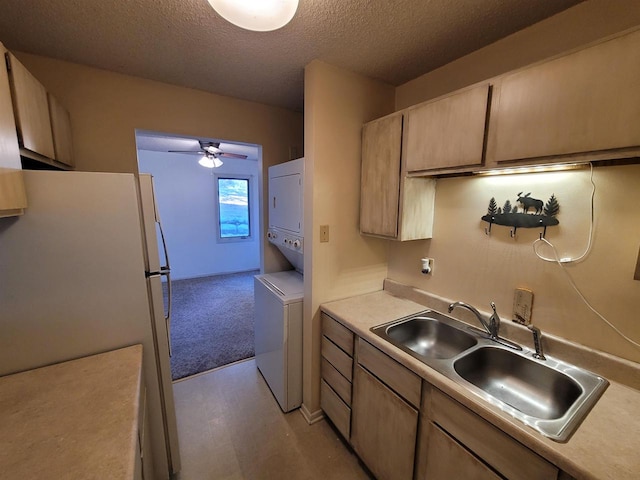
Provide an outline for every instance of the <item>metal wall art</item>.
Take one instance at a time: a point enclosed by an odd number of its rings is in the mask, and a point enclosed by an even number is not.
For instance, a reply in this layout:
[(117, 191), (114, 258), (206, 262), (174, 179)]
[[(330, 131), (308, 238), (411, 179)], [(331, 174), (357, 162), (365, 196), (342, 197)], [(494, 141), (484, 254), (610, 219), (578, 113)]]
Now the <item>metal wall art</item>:
[(494, 197), (490, 198), (487, 214), (480, 219), (489, 223), (489, 227), (485, 229), (485, 233), (489, 236), (493, 224), (513, 227), (510, 233), (511, 237), (515, 237), (518, 228), (544, 228), (540, 236), (542, 239), (546, 234), (546, 228), (549, 226), (559, 225), (559, 221), (555, 218), (561, 208), (554, 194), (552, 194), (546, 204), (541, 200), (530, 197), (530, 192), (524, 195), (520, 191), (517, 195), (516, 204), (520, 204), (521, 208), (519, 209), (518, 205), (512, 205), (511, 201), (507, 199), (502, 208), (498, 207)]

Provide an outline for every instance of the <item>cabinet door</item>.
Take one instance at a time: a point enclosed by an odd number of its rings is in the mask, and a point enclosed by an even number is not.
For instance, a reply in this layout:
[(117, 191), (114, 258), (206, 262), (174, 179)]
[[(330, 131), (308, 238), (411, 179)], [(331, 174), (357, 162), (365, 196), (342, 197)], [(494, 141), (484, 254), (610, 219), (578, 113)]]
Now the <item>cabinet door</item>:
[(485, 84), (410, 109), (407, 114), (406, 137), (406, 167), (409, 172), (482, 165), (484, 157), (485, 129), (490, 86)]
[(589, 48), (523, 70), (507, 76), (501, 81), (498, 106), (495, 115), (496, 124), (495, 141), (495, 161), (504, 161), (566, 155), (640, 146), (640, 130), (637, 125), (640, 112), (640, 32), (636, 31)]
[(10, 74), (14, 111), (20, 139), (23, 147), (28, 150), (35, 152), (51, 159), (55, 157), (46, 88), (9, 52), (8, 55), (8, 63), (10, 70)]
[(417, 480), (448, 480), (453, 479), (498, 480), (502, 478), (494, 472), (482, 462), (434, 424), (429, 425), (429, 448), (426, 461), (426, 474)]
[[(16, 125), (14, 116), (8, 74), (6, 68), (0, 67), (0, 167), (5, 168), (21, 169), (20, 155), (19, 150), (18, 140), (16, 132)], [(4, 57), (6, 51), (0, 42), (0, 53)]]
[[(25, 189), (21, 169), (20, 155), (13, 109), (8, 74), (3, 65), (0, 69), (0, 217), (23, 214), (23, 210), (27, 205)], [(6, 51), (0, 42), (0, 55), (4, 55)]]
[(75, 166), (73, 155), (73, 151), (70, 116), (68, 111), (62, 106), (54, 96), (49, 93), (48, 97), (51, 125), (54, 144), (55, 156), (55, 160), (71, 167)]
[(418, 419), (418, 412), (368, 372), (358, 365), (355, 369), (352, 411), (352, 423), (351, 444), (360, 457), (378, 480), (411, 480), (413, 476), (414, 459)]
[(400, 180), (400, 166), (403, 118), (401, 114), (384, 117), (364, 125), (362, 135), (362, 155), (360, 229), (361, 233), (377, 235), (395, 238), (398, 234), (398, 219)]

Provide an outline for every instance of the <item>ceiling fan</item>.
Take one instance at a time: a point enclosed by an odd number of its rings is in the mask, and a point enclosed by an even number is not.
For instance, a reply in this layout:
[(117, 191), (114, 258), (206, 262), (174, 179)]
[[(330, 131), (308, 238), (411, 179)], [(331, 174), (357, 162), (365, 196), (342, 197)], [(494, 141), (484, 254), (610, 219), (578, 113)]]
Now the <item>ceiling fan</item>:
[(208, 142), (199, 140), (200, 150), (189, 150), (185, 151), (169, 150), (169, 153), (176, 153), (197, 154), (203, 156), (209, 157), (211, 156), (216, 158), (220, 157), (229, 158), (248, 159), (247, 155), (225, 152), (220, 149), (220, 142)]
[(207, 142), (199, 140), (200, 150), (193, 150), (183, 151), (169, 150), (169, 153), (178, 153), (195, 154), (203, 156), (198, 163), (202, 166), (209, 168), (216, 168), (222, 166), (223, 164), (219, 157), (244, 159), (248, 158), (247, 155), (224, 152), (220, 148), (220, 142)]

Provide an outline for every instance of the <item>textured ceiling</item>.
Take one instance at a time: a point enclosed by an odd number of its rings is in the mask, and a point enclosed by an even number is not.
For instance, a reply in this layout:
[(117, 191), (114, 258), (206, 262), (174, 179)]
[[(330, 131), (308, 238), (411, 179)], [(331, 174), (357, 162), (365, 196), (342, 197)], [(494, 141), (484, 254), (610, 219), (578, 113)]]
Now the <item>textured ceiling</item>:
[(301, 0), (297, 13), (291, 23), (279, 30), (271, 32), (249, 32), (232, 25), (220, 17), (204, 0), (4, 0), (0, 17), (0, 39), (7, 48), (60, 59), (150, 79), (301, 111), (303, 107), (303, 69), (312, 59), (318, 59), (394, 85), (399, 85), (580, 2), (580, 0)]

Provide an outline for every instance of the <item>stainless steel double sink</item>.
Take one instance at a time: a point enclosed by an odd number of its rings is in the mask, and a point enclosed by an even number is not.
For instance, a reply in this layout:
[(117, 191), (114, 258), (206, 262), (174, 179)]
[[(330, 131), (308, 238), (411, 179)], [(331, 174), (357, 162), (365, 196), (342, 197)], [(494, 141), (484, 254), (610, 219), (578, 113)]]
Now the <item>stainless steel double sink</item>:
[(593, 373), (570, 364), (547, 357), (544, 361), (533, 357), (534, 351), (527, 348), (516, 350), (495, 342), (478, 330), (464, 323), (435, 311), (426, 311), (372, 328), (372, 332), (394, 345), (455, 382), (551, 439), (562, 442), (568, 439), (607, 387), (608, 381)]

